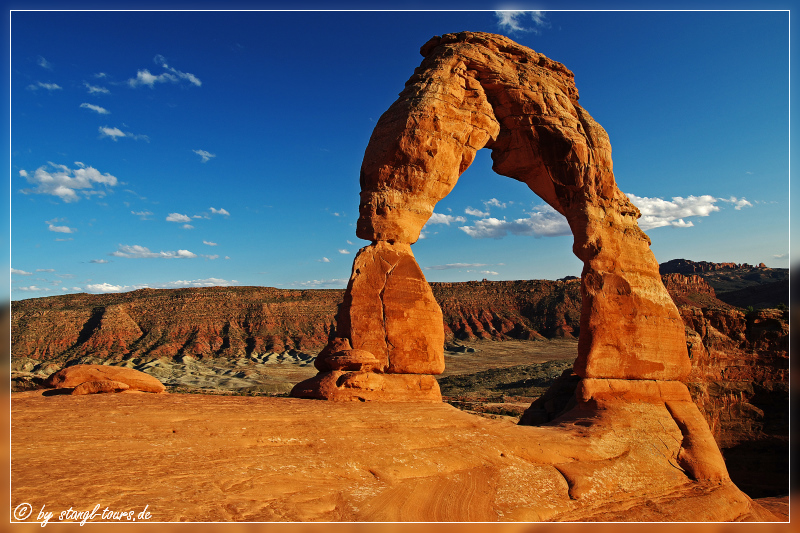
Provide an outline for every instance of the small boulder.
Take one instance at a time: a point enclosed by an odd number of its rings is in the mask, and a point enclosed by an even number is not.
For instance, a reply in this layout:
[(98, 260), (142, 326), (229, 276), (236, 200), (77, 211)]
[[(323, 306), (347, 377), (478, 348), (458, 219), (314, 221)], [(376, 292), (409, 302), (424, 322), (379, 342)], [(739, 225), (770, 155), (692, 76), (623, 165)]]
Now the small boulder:
[(165, 392), (166, 388), (157, 378), (131, 368), (102, 365), (72, 365), (64, 368), (48, 377), (43, 384), (48, 388), (73, 388), (87, 382), (110, 381), (116, 381), (126, 384), (130, 389), (156, 393)]
[(126, 383), (110, 380), (106, 380), (104, 381), (93, 381), (85, 382), (75, 387), (71, 393), (73, 395), (82, 395), (102, 393), (114, 393), (123, 391), (131, 388)]

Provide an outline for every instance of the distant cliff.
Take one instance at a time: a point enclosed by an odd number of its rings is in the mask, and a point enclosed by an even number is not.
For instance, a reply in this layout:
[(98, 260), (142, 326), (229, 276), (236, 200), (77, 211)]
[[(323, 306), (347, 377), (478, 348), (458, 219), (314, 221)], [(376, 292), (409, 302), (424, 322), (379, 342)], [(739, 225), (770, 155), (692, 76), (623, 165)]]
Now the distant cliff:
[[(167, 357), (190, 355), (197, 357), (235, 357), (294, 349), (313, 353), (324, 346), (335, 325), (335, 317), (343, 290), (288, 290), (258, 287), (212, 287), (183, 289), (145, 289), (119, 294), (78, 294), (22, 300), (12, 304), (12, 356), (44, 360), (63, 361), (89, 355), (102, 358)], [(432, 283), (433, 291), (443, 310), (447, 338), (472, 339), (535, 339), (578, 336), (580, 314), (580, 281), (516, 281), (505, 282)]]

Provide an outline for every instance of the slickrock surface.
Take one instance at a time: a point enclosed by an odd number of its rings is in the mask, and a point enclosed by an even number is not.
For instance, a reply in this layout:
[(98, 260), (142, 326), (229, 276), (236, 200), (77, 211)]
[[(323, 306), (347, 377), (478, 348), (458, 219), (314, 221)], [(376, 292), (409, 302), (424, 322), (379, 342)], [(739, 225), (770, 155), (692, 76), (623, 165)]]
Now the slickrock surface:
[[(553, 427), (521, 427), (504, 420), (489, 420), (464, 413), (445, 404), (321, 402), (311, 400), (180, 395), (131, 394), (45, 397), (34, 391), (11, 395), (11, 502), (31, 502), (37, 511), (43, 503), (50, 509), (91, 509), (97, 504), (114, 509), (148, 509), (156, 521), (479, 521), (594, 520), (651, 521), (771, 520), (775, 518), (725, 481), (693, 481), (684, 473), (678, 459), (682, 432), (664, 407), (645, 402), (622, 404), (611, 402), (599, 409), (589, 406), (576, 417)], [(58, 431), (53, 431), (52, 420), (58, 420)]]

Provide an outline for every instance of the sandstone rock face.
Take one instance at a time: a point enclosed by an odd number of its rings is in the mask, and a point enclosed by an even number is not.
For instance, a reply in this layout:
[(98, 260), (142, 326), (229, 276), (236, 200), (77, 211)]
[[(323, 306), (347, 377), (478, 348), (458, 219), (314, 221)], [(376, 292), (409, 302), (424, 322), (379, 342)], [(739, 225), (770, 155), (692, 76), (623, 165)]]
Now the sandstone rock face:
[(575, 372), (584, 377), (632, 379), (681, 379), (689, 373), (681, 319), (660, 280), (658, 266), (649, 248), (649, 239), (637, 226), (638, 211), (617, 187), (613, 176), (610, 144), (606, 132), (580, 107), (572, 73), (559, 63), (498, 35), (466, 32), (433, 38), (420, 50), (425, 59), (408, 82), (399, 98), (379, 120), (366, 151), (361, 172), (361, 202), (357, 236), (369, 240), (414, 243), (437, 202), (453, 189), (460, 174), (470, 165), (478, 148), (491, 148), (495, 171), (525, 183), (537, 194), (567, 218), (575, 238), (573, 250), (584, 263), (580, 348)]
[(115, 393), (130, 389), (129, 385), (120, 381), (106, 380), (104, 381), (91, 381), (85, 382), (75, 387), (71, 393), (73, 395), (82, 395), (104, 393)]
[(361, 249), (354, 260), (353, 271), (337, 319), (336, 336), (348, 340), (352, 348), (372, 353), (380, 362), (380, 371), (401, 374), (440, 374), (444, 369), (442, 313), (424, 276), (407, 244), (393, 244), (380, 241)]
[[(561, 64), (499, 35), (464, 32), (431, 39), (420, 51), (424, 58), (395, 103), (379, 119), (365, 152), (360, 175), (361, 197), (356, 236), (374, 243), (361, 250), (354, 263), (351, 279), (337, 318), (336, 338), (349, 339), (351, 347), (368, 350), (380, 360), (387, 358), (386, 373), (430, 374), (438, 371), (439, 355), (429, 347), (439, 342), (438, 323), (429, 322), (440, 312), (410, 251), (438, 201), (446, 196), (483, 146), (491, 149), (495, 172), (521, 181), (567, 219), (574, 236), (573, 251), (583, 262), (579, 349), (574, 371), (583, 378), (680, 380), (690, 371), (680, 314), (660, 280), (658, 265), (649, 248), (650, 240), (636, 225), (640, 213), (614, 183), (609, 136), (579, 104), (573, 74)], [(398, 315), (390, 307), (394, 297), (398, 307), (415, 312), (402, 314), (405, 335), (390, 337), (390, 324)], [(394, 277), (400, 280), (395, 297), (388, 292)]]
[[(165, 391), (164, 385), (157, 379), (149, 375), (131, 368), (101, 365), (73, 365), (65, 368), (51, 375), (44, 381), (44, 386), (48, 388), (75, 388), (87, 382), (120, 382), (127, 385), (129, 389), (147, 392), (160, 393)], [(96, 385), (87, 385), (87, 389), (96, 388)]]

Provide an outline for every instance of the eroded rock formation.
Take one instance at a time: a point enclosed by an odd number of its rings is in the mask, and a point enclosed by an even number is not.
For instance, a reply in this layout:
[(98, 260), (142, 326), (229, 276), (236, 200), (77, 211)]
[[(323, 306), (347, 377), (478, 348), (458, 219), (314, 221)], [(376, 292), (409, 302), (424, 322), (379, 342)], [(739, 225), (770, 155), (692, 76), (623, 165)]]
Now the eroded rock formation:
[(131, 368), (103, 365), (84, 365), (69, 366), (54, 373), (44, 381), (44, 387), (54, 389), (73, 389), (72, 394), (92, 394), (102, 392), (116, 392), (124, 390), (136, 390), (145, 392), (160, 393), (165, 392), (166, 388), (158, 379), (145, 373)]
[[(499, 35), (464, 32), (431, 39), (419, 50), (425, 58), (395, 102), (379, 120), (366, 149), (360, 175), (361, 199), (356, 235), (373, 243), (359, 251), (337, 320), (336, 338), (319, 357), (323, 369), (326, 358), (337, 356), (332, 344), (347, 341), (352, 348), (369, 351), (380, 361), (388, 361), (380, 371), (387, 375), (440, 373), (444, 359), (438, 341), (438, 307), (424, 287), (428, 286), (410, 250), (439, 200), (446, 196), (483, 146), (491, 149), (495, 172), (520, 180), (567, 219), (574, 235), (573, 251), (583, 262), (579, 351), (574, 370), (583, 378), (681, 380), (690, 370), (680, 315), (660, 279), (658, 265), (649, 248), (650, 240), (636, 225), (640, 212), (615, 185), (608, 135), (579, 104), (573, 74), (561, 64)], [(308, 382), (294, 392), (308, 398)], [(391, 340), (391, 332), (402, 328), (397, 319), (409, 326)], [(392, 314), (392, 306), (403, 310)]]

